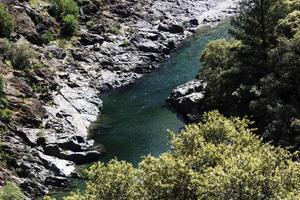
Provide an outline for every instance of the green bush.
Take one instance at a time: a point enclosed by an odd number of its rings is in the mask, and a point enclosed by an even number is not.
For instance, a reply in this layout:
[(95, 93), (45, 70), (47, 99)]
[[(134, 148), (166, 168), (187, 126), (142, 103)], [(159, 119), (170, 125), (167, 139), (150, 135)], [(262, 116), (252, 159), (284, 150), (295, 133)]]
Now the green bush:
[(10, 122), (12, 113), (12, 111), (6, 108), (2, 109), (0, 109), (0, 120), (3, 122), (7, 122), (5, 123)]
[(6, 11), (6, 6), (0, 3), (0, 37), (8, 37), (12, 31), (13, 31), (15, 26), (15, 22), (13, 17), (10, 13)]
[(0, 189), (0, 199), (3, 200), (24, 200), (25, 198), (24, 194), (22, 192), (19, 187), (17, 187), (14, 183), (10, 182), (7, 182), (4, 186), (4, 187)]
[(74, 0), (52, 0), (49, 12), (52, 15), (56, 17), (61, 18), (64, 16), (68, 15), (72, 15), (76, 17), (77, 18), (79, 14), (79, 8), (77, 4)]
[(77, 28), (78, 24), (78, 22), (75, 16), (73, 15), (67, 15), (63, 17), (63, 21), (62, 32), (63, 35), (69, 36), (74, 34)]
[(10, 46), (8, 50), (9, 58), (14, 68), (19, 69), (26, 70), (27, 68), (31, 66), (32, 62), (36, 57), (36, 52), (31, 48), (29, 46), (26, 42), (20, 42), (10, 45)]
[(253, 134), (253, 130), (248, 127), (250, 123), (247, 119), (233, 118), (228, 119), (215, 111), (204, 114), (200, 123), (188, 125), (180, 134), (171, 133), (171, 139), (172, 151), (163, 154), (158, 158), (146, 156), (136, 169), (130, 164), (123, 161), (112, 161), (108, 164), (98, 163), (93, 165), (87, 172), (89, 179), (84, 193), (75, 193), (64, 200), (117, 200), (122, 199), (133, 200), (137, 199), (150, 200), (194, 200), (198, 199), (227, 200), (272, 200), (294, 200), (300, 198), (300, 165), (299, 161), (293, 161), (296, 156), (281, 148), (276, 148), (269, 144), (264, 144), (258, 137)]
[(54, 38), (51, 32), (50, 31), (46, 31), (46, 32), (42, 34), (41, 39), (44, 44), (49, 44), (52, 40), (53, 42)]

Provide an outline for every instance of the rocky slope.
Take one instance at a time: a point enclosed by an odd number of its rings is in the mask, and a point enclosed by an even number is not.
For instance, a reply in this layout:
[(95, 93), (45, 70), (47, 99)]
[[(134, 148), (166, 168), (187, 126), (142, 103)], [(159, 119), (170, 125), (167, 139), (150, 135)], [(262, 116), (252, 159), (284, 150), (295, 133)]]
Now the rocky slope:
[[(14, 40), (25, 40), (30, 42), (30, 46), (37, 51), (43, 67), (30, 73), (21, 72), (7, 67), (5, 62), (0, 63), (3, 68), (2, 73), (5, 78), (5, 91), (10, 108), (14, 111), (13, 122), (9, 124), (1, 123), (1, 147), (3, 151), (12, 156), (8, 157), (9, 168), (0, 170), (0, 185), (9, 180), (16, 182), (23, 190), (28, 197), (33, 198), (45, 194), (53, 187), (60, 187), (66, 185), (68, 176), (77, 176), (74, 165), (90, 162), (101, 156), (102, 148), (93, 146), (93, 141), (88, 139), (88, 129), (91, 123), (96, 120), (102, 107), (101, 94), (105, 92), (134, 82), (145, 74), (157, 68), (158, 62), (168, 56), (170, 50), (176, 47), (180, 42), (193, 33), (203, 24), (214, 24), (236, 12), (236, 0), (127, 0), (119, 1), (77, 0), (80, 7), (80, 28), (76, 36), (70, 41), (55, 41), (47, 45), (41, 45), (39, 39), (43, 30), (48, 29), (55, 34), (59, 25), (44, 9), (47, 4), (35, 4), (25, 1), (10, 0), (2, 2), (8, 5), (9, 12), (14, 15), (17, 22), (16, 31), (10, 36)], [(200, 96), (194, 96), (192, 100), (197, 100)], [(36, 91), (36, 85), (43, 89)]]

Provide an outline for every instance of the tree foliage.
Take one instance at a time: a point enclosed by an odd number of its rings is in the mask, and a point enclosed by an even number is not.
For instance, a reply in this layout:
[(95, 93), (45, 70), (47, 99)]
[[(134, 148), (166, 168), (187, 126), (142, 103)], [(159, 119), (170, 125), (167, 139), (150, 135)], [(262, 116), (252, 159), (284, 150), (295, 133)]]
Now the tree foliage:
[(284, 199), (298, 199), (300, 195), (300, 163), (292, 160), (297, 156), (281, 148), (276, 148), (268, 144), (264, 144), (248, 127), (250, 123), (247, 119), (233, 118), (229, 119), (214, 111), (203, 115), (201, 123), (188, 125), (179, 135), (171, 133), (171, 141), (172, 151), (163, 154), (158, 158), (148, 156), (144, 158), (137, 168), (126, 162), (114, 160), (107, 164), (99, 163), (93, 165), (87, 172), (89, 179), (86, 189), (83, 193), (76, 192), (64, 200), (96, 200), (100, 199), (107, 200), (132, 200), (136, 199), (153, 200), (170, 199), (174, 200), (213, 199), (251, 200)]
[[(208, 45), (202, 56), (203, 68), (199, 74), (198, 78), (205, 80), (207, 84), (205, 91), (205, 96), (206, 104), (202, 106), (203, 110), (219, 109), (222, 112), (229, 115), (251, 116), (252, 120), (256, 121), (255, 126), (259, 128), (264, 138), (272, 141), (276, 144), (287, 145), (293, 145), (296, 149), (300, 147), (299, 130), (292, 125), (292, 122), (300, 118), (300, 95), (299, 91), (300, 69), (300, 53), (299, 49), (300, 23), (300, 7), (299, 1), (291, 0), (242, 0), (240, 10), (240, 15), (233, 19), (231, 32), (234, 39), (213, 42)], [(235, 40), (238, 45), (234, 48), (231, 46)]]

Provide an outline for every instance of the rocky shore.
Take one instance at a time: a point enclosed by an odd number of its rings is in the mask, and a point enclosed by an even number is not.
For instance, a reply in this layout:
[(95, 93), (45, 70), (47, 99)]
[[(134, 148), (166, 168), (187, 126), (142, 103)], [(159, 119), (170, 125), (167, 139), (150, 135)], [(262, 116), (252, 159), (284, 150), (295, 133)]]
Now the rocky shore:
[[(7, 180), (11, 180), (21, 187), (29, 199), (46, 194), (50, 188), (66, 186), (69, 176), (79, 176), (75, 171), (75, 165), (87, 163), (94, 161), (103, 153), (102, 146), (94, 146), (93, 140), (88, 140), (88, 129), (91, 123), (95, 121), (102, 108), (101, 94), (108, 91), (133, 83), (144, 75), (158, 67), (158, 62), (167, 57), (171, 49), (175, 48), (182, 41), (194, 33), (201, 26), (206, 24), (212, 25), (236, 13), (237, 0), (134, 0), (113, 1), (77, 0), (80, 7), (80, 28), (74, 40), (70, 43), (59, 41), (53, 42), (48, 45), (39, 44), (38, 39), (42, 30), (46, 28), (55, 30), (59, 25), (46, 13), (42, 11), (43, 5), (34, 6), (25, 1), (9, 0), (4, 2), (15, 16), (17, 23), (17, 28), (13, 34), (15, 40), (25, 40), (30, 42), (30, 46), (38, 52), (43, 67), (26, 76), (22, 73), (12, 69), (4, 70), (5, 78), (5, 92), (11, 109), (18, 111), (14, 118), (14, 123), (10, 124), (1, 123), (1, 144), (4, 151), (15, 156), (10, 159), (10, 169), (0, 169), (0, 185)], [(194, 87), (175, 90), (172, 99), (179, 104), (186, 101), (197, 102), (201, 97), (201, 93), (189, 93), (204, 85), (193, 81)], [(38, 83), (42, 91), (36, 94), (29, 83)], [(190, 98), (181, 98), (189, 94)]]

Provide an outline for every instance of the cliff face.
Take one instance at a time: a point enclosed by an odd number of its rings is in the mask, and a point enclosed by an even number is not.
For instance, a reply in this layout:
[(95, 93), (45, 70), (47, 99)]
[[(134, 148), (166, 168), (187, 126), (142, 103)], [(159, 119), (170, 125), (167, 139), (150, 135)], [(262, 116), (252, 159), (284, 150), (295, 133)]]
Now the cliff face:
[[(157, 67), (158, 62), (168, 56), (170, 50), (176, 47), (178, 43), (193, 33), (203, 24), (212, 24), (236, 13), (236, 0), (207, 0), (203, 1), (191, 0), (154, 0), (133, 0), (115, 1), (77, 0), (80, 7), (79, 27), (74, 37), (67, 40), (59, 38), (59, 23), (47, 13), (48, 3), (36, 1), (26, 1), (8, 0), (3, 2), (14, 17), (17, 24), (14, 32), (10, 36), (10, 40), (14, 43), (24, 41), (37, 52), (40, 65), (38, 69), (24, 71), (12, 68), (5, 58), (4, 54), (0, 56), (1, 73), (3, 74), (5, 84), (4, 89), (9, 108), (12, 112), (12, 118), (10, 123), (1, 123), (1, 149), (8, 157), (5, 165), (0, 168), (0, 185), (9, 180), (16, 182), (23, 190), (27, 196), (32, 198), (47, 193), (49, 188), (67, 185), (67, 176), (77, 176), (74, 165), (90, 162), (101, 156), (102, 147), (93, 147), (93, 141), (87, 139), (88, 128), (91, 122), (95, 121), (100, 112), (102, 105), (100, 97), (101, 93), (132, 83)], [(46, 45), (41, 43), (41, 38), (46, 29), (58, 39)]]

